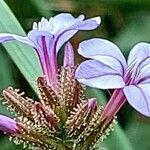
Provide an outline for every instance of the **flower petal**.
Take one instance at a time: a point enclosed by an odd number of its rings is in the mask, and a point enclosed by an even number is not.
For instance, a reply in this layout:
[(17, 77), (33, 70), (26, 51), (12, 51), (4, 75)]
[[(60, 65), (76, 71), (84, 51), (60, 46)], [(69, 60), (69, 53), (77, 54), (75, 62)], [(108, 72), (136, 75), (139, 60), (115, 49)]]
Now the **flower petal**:
[(60, 34), (59, 35), (55, 35), (55, 44), (56, 52), (58, 52), (64, 43), (68, 41), (72, 36), (76, 34), (78, 30), (66, 30), (64, 31)]
[(136, 76), (135, 81), (138, 83), (143, 83), (141, 84), (146, 83), (150, 83), (150, 57), (146, 59), (139, 64), (136, 70)]
[[(53, 34), (57, 34), (67, 29), (68, 30), (91, 30), (97, 28), (100, 24), (101, 20), (100, 17), (96, 17), (89, 19), (84, 20), (84, 15), (80, 15), (78, 18), (74, 18), (71, 14), (67, 13), (62, 13), (52, 18), (50, 18), (49, 23), (50, 25), (51, 23), (51, 28), (53, 29), (49, 31)], [(45, 27), (46, 24), (47, 26), (47, 20), (42, 18), (41, 22), (41, 26)]]
[[(84, 19), (83, 15), (80, 15), (79, 17), (75, 19), (74, 17), (73, 21), (72, 19), (69, 20), (72, 20), (71, 22), (66, 25), (67, 20), (66, 22), (65, 20), (67, 19), (64, 17), (64, 22), (66, 23), (64, 23), (59, 20), (58, 19), (60, 26), (61, 24), (61, 28), (62, 27), (64, 28), (60, 31), (62, 32), (59, 31), (55, 37), (57, 42), (57, 49), (56, 47), (57, 51), (58, 51), (63, 44), (67, 41), (79, 30), (91, 30), (97, 28), (100, 24), (100, 17), (90, 18), (92, 19), (82, 20)], [(62, 26), (62, 24), (65, 24), (64, 27)]]
[(51, 41), (53, 37), (53, 35), (46, 31), (31, 30), (28, 34), (28, 36), (27, 34), (29, 40), (32, 41), (33, 45), (33, 46), (37, 51), (37, 52), (43, 60), (44, 56), (43, 55), (43, 48), (42, 37), (45, 37), (46, 43), (47, 44), (46, 47), (48, 48), (48, 52), (53, 51), (53, 47), (51, 47)]
[(39, 31), (34, 29), (28, 33), (28, 38), (33, 42), (35, 46), (34, 47), (38, 55), (43, 72), (43, 73), (46, 77), (47, 81), (50, 86), (52, 83), (54, 87), (57, 82), (57, 59), (55, 50), (54, 45), (54, 40), (53, 35), (46, 31)]
[(137, 83), (147, 83), (149, 82), (150, 84), (150, 70), (149, 72), (150, 68), (150, 44), (146, 43), (139, 43), (135, 45), (131, 51), (129, 55), (128, 62), (128, 69), (131, 73), (132, 71), (132, 77), (134, 78), (134, 82)]
[(72, 44), (69, 42), (65, 45), (64, 57), (63, 62), (63, 66), (66, 67), (73, 67), (74, 65), (74, 56)]
[(87, 60), (80, 64), (76, 71), (76, 77), (78, 80), (80, 82), (86, 85), (97, 88), (104, 89), (108, 89), (121, 88), (125, 86), (125, 84), (122, 77), (121, 78), (120, 74), (110, 67), (98, 61), (94, 60)]
[(128, 59), (128, 63), (129, 67), (132, 63), (136, 63), (137, 65), (142, 61), (143, 61), (148, 58), (150, 57), (150, 44), (142, 42), (140, 43), (139, 43), (134, 46), (130, 52)]
[(101, 21), (101, 18), (99, 17), (95, 17), (94, 18), (83, 20), (85, 21), (76, 22), (78, 23), (73, 26), (69, 28), (71, 29), (72, 28), (74, 30), (91, 30), (96, 28), (100, 25)]
[(58, 15), (57, 14), (54, 18), (50, 18), (49, 24), (50, 22), (52, 25), (53, 30), (51, 30), (52, 35), (53, 34), (57, 34), (63, 31), (64, 30), (65, 30), (70, 27), (79, 22), (82, 22), (83, 18), (84, 20), (84, 15), (80, 15), (78, 18), (74, 18), (71, 14), (67, 13), (62, 13)]
[(33, 43), (33, 47), (39, 50), (41, 50), (42, 53), (41, 47), (42, 49), (42, 45), (41, 41), (42, 37), (46, 37), (46, 39), (50, 39), (54, 36), (53, 35), (46, 31), (31, 30), (28, 34), (29, 35), (27, 35), (29, 40)]
[(2, 130), (2, 131), (7, 133), (10, 134), (15, 134), (19, 133), (19, 131), (18, 133), (19, 129), (15, 120), (12, 119), (3, 115), (0, 115), (0, 130)]
[(17, 40), (18, 41), (29, 45), (34, 46), (34, 44), (26, 37), (21, 36), (13, 34), (5, 33), (0, 33), (0, 43), (13, 40)]
[(132, 85), (126, 86), (123, 90), (128, 101), (131, 106), (133, 107), (139, 112), (146, 116), (150, 116), (150, 99), (149, 101), (150, 95), (150, 84), (141, 84), (137, 85)]
[(87, 40), (80, 43), (78, 51), (80, 55), (85, 56), (83, 57), (94, 59), (99, 61), (103, 63), (113, 69), (121, 75), (123, 76), (124, 73), (126, 68), (126, 62), (124, 57), (119, 49), (116, 45), (109, 41), (103, 39), (93, 38), (94, 39)]

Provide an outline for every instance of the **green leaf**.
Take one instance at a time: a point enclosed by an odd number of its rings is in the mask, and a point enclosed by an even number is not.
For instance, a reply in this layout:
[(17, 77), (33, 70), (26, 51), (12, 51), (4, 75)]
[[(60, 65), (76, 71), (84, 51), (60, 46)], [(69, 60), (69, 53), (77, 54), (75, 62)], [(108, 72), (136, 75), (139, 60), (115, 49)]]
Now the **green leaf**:
[[(0, 87), (0, 93), (1, 91), (2, 90), (8, 86), (12, 85), (10, 86), (12, 86), (16, 85), (14, 81), (12, 70), (12, 69), (14, 66), (14, 65), (8, 56), (8, 54), (7, 54), (2, 46), (0, 46), (0, 80), (1, 78)], [(2, 101), (0, 101), (0, 114), (4, 114), (8, 116), (10, 116), (10, 111), (7, 110), (5, 105), (2, 104)], [(15, 71), (14, 69), (13, 72)]]
[[(28, 46), (24, 44), (19, 43), (19, 42), (14, 41), (12, 42), (11, 42), (4, 44), (3, 45), (11, 57), (22, 73), (28, 81), (35, 91), (35, 83), (36, 79), (41, 73), (37, 57), (33, 49)], [(0, 24), (0, 32), (4, 33), (5, 32), (18, 34), (24, 36), (25, 36), (25, 32), (24, 31), (15, 17), (11, 11), (3, 0), (1, 0), (0, 3), (0, 19), (1, 17)]]
[(133, 146), (131, 144), (129, 140), (122, 129), (119, 125), (116, 125), (113, 132), (111, 134), (104, 142), (104, 146), (105, 146), (107, 150), (133, 150)]
[(9, 58), (7, 53), (6, 53), (4, 48), (0, 45), (0, 74), (1, 80), (0, 85), (0, 89), (6, 88), (6, 86), (14, 85), (15, 84), (12, 73), (12, 70), (11, 70), (14, 66), (12, 63), (12, 62)]
[(150, 120), (148, 118), (146, 119), (138, 117), (138, 119), (136, 118), (134, 118), (134, 120), (128, 124), (126, 131), (129, 138), (132, 143), (133, 146), (135, 150), (149, 150), (150, 148), (150, 140), (149, 142), (150, 136)]

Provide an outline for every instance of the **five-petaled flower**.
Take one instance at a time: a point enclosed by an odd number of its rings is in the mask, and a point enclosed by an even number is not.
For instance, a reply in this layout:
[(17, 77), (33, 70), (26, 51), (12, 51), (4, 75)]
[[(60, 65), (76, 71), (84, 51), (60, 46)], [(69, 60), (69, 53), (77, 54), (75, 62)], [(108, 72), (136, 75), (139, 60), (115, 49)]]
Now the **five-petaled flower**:
[[(37, 79), (37, 84), (39, 91), (39, 102), (23, 96), (25, 93), (20, 93), (18, 89), (14, 89), (10, 87), (2, 91), (5, 102), (12, 112), (17, 112), (16, 120), (14, 120), (4, 116), (0, 116), (0, 129), (12, 136), (14, 141), (25, 144), (23, 146), (29, 145), (29, 149), (36, 150), (73, 150), (85, 150), (94, 149), (94, 145), (98, 139), (103, 140), (112, 128), (112, 122), (106, 126), (100, 119), (102, 108), (97, 106), (96, 98), (85, 99), (83, 86), (75, 79), (75, 71), (77, 67), (75, 66), (74, 61), (73, 48), (71, 44), (68, 40), (79, 30), (89, 30), (94, 29), (100, 25), (100, 17), (89, 19), (83, 21), (84, 17), (83, 14), (76, 19), (70, 14), (60, 14), (49, 20), (42, 18), (41, 22), (33, 24), (33, 29), (28, 33), (27, 38), (12, 34), (0, 34), (0, 42), (2, 42), (14, 39), (32, 46), (34, 48), (38, 55), (43, 73), (43, 75)], [(64, 53), (63, 65), (58, 69), (57, 60), (57, 54), (60, 48), (66, 42)]]
[(103, 112), (101, 117), (109, 122), (116, 114), (125, 102), (127, 98), (130, 105), (134, 107), (139, 112), (146, 116), (150, 116), (150, 99), (149, 101), (150, 93), (150, 44), (146, 43), (140, 43), (136, 44), (130, 52), (127, 63), (120, 50), (116, 45), (111, 42), (107, 40), (95, 38), (80, 43), (78, 51), (80, 55), (93, 60), (88, 60), (81, 63), (77, 69), (76, 74), (78, 81), (86, 85), (102, 89), (115, 89), (109, 101), (106, 105)]
[(78, 18), (74, 18), (71, 14), (66, 13), (62, 13), (54, 17), (52, 17), (48, 20), (44, 18), (42, 18), (40, 22), (36, 23), (35, 21), (33, 24), (33, 28), (27, 35), (27, 37), (19, 36), (14, 34), (6, 33), (1, 33), (0, 36), (0, 42), (8, 41), (12, 40), (16, 40), (23, 43), (27, 44), (31, 46), (35, 49), (40, 61), (43, 73), (44, 74), (49, 85), (53, 84), (53, 87), (57, 88), (56, 85), (58, 80), (57, 77), (58, 72), (57, 65), (57, 54), (60, 49), (64, 43), (68, 41), (78, 30), (90, 30), (94, 29), (99, 26), (100, 22), (100, 17), (97, 17), (90, 19), (83, 20), (85, 19), (84, 15), (80, 15)]

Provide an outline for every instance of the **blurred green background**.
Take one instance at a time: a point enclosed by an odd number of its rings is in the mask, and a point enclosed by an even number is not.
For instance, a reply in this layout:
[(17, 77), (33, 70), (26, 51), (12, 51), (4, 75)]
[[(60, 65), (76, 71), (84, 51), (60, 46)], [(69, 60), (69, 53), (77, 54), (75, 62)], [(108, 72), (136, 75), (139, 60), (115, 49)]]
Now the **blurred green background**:
[[(78, 55), (76, 50), (80, 41), (90, 38), (97, 37), (109, 39), (117, 44), (121, 49), (125, 56), (127, 56), (130, 50), (137, 42), (142, 41), (150, 42), (150, 0), (76, 0), (4, 0), (6, 1), (0, 0), (0, 32), (7, 32), (16, 33), (21, 35), (25, 34), (21, 27), (22, 26), (26, 33), (32, 28), (32, 23), (35, 21), (39, 21), (42, 16), (48, 18), (59, 13), (65, 12), (69, 12), (76, 16), (80, 14), (85, 14), (87, 18), (97, 16), (101, 16), (102, 22), (100, 27), (95, 30), (86, 32), (81, 32), (71, 39), (75, 49), (76, 64), (84, 60)], [(35, 84), (36, 77), (40, 74), (40, 71), (37, 59), (33, 51), (29, 47), (13, 42), (9, 42), (9, 44), (0, 45), (0, 91), (9, 86), (19, 88), (23, 91), (30, 97), (37, 99)], [(118, 114), (118, 126), (116, 126), (115, 130), (99, 147), (100, 150), (150, 150), (150, 119), (143, 116), (138, 113), (126, 103), (122, 109)], [(87, 97), (97, 97), (100, 104), (104, 104), (110, 97), (107, 91), (104, 91), (88, 88)], [(8, 141), (8, 137), (1, 132), (0, 133), (0, 150), (22, 150), (23, 148)], [(8, 110), (1, 103), (0, 108), (0, 113), (12, 116)], [(17, 19), (21, 25), (18, 24)]]

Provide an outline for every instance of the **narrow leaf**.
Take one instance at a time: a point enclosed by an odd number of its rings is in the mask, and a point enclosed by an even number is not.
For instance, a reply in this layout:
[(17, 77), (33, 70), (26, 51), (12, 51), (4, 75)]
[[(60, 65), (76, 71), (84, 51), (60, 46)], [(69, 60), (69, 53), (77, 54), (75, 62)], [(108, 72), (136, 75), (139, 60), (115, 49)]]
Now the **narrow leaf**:
[[(18, 42), (13, 41), (8, 43), (8, 42), (3, 44), (3, 45), (15, 63), (25, 77), (33, 88), (34, 89), (35, 89), (35, 85), (34, 83), (36, 79), (41, 73), (37, 57), (33, 49), (26, 45)], [(0, 32), (4, 32), (13, 33), (25, 36), (25, 32), (24, 31), (15, 17), (11, 11), (3, 0), (1, 0), (0, 3), (0, 19), (1, 17), (0, 24)]]

